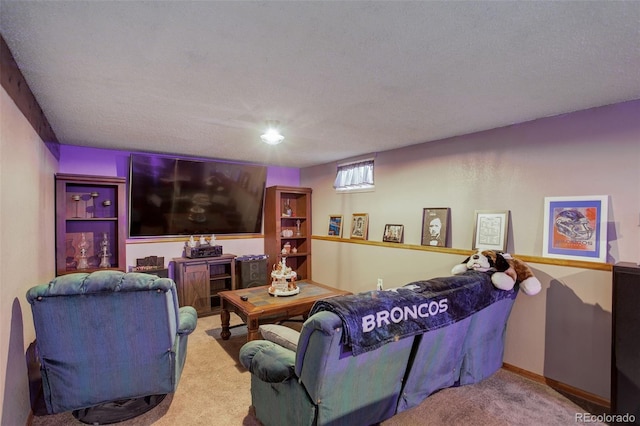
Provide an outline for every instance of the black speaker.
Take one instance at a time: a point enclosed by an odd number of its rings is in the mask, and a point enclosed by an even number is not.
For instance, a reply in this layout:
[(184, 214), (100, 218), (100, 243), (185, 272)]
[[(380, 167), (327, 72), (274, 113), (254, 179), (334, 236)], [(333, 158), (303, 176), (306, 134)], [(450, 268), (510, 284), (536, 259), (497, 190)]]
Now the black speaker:
[(269, 284), (268, 266), (267, 268), (268, 260), (266, 256), (265, 257), (255, 258), (251, 257), (245, 258), (236, 258), (236, 280), (238, 288), (244, 288), (262, 286)]
[(640, 424), (640, 267), (633, 263), (627, 262), (621, 262), (613, 266), (612, 345), (611, 410), (614, 414), (634, 416), (633, 424)]

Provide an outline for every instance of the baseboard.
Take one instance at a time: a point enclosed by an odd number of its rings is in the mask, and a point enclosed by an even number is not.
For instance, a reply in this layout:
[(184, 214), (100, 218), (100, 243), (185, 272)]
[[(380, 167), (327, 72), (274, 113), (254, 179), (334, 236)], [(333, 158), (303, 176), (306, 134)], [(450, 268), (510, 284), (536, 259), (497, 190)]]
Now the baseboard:
[(504, 362), (502, 368), (506, 370), (514, 373), (534, 381), (545, 384), (554, 389), (596, 405), (600, 406), (609, 410), (611, 405), (610, 401), (597, 395), (593, 394), (558, 381), (529, 371)]

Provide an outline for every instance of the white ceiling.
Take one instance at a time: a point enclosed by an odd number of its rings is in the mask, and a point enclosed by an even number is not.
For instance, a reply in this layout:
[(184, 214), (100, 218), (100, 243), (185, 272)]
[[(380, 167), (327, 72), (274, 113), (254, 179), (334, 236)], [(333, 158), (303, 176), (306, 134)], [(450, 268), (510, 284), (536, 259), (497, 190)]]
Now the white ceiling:
[[(107, 148), (183, 154), (296, 167), (303, 167), (489, 129), (588, 108), (640, 98), (640, 1), (504, 1), (500, 2), (414, 1), (0, 1), (0, 30), (61, 143)], [(286, 141), (274, 147), (259, 142), (266, 120), (279, 120)]]

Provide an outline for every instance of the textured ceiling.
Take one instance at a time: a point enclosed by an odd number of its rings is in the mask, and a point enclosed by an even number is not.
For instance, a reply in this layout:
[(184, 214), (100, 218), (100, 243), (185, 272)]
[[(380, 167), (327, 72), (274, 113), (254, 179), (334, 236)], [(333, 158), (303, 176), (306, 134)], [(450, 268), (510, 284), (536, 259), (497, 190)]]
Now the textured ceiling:
[[(640, 1), (551, 2), (317, 1), (104, 1), (1, 1), (1, 32), (60, 141), (65, 144), (182, 154), (296, 167), (302, 167), (493, 128), (563, 113), (640, 98)], [(267, 120), (279, 120), (286, 141), (274, 147), (259, 142)]]

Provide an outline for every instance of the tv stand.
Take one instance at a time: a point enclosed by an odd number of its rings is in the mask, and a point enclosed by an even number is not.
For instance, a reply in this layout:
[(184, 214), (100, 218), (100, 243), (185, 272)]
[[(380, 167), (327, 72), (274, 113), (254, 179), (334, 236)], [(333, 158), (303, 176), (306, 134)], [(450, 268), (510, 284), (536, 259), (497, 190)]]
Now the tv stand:
[(219, 312), (221, 303), (219, 295), (221, 291), (236, 289), (236, 271), (235, 262), (236, 254), (222, 254), (221, 256), (202, 258), (176, 258), (172, 260), (179, 304), (181, 306), (191, 306), (195, 308), (198, 316), (205, 316), (214, 314)]

